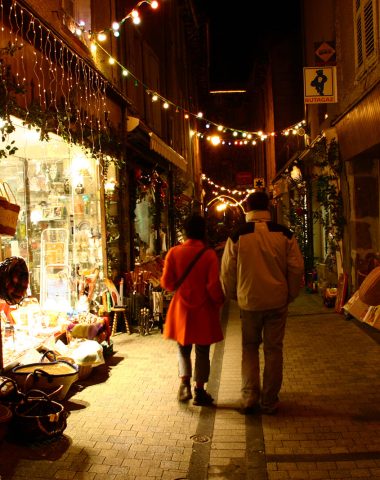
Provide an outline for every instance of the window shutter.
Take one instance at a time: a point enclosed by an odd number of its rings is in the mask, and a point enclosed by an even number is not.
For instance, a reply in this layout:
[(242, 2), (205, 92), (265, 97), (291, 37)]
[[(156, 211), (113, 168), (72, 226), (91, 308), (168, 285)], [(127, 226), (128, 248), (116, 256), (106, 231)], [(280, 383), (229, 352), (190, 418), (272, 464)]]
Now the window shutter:
[(369, 1), (364, 8), (364, 21), (365, 43), (365, 51), (366, 57), (369, 57), (375, 50), (374, 25), (373, 10), (372, 1)]
[(361, 19), (360, 16), (357, 20), (357, 29), (356, 33), (357, 49), (357, 66), (360, 67), (363, 63), (363, 56), (362, 41), (363, 43), (361, 24)]
[(374, 0), (354, 0), (355, 20), (355, 37), (357, 78), (361, 77), (367, 73), (374, 65), (378, 61), (377, 56), (378, 49), (376, 33), (377, 31), (377, 24), (376, 13), (377, 7)]

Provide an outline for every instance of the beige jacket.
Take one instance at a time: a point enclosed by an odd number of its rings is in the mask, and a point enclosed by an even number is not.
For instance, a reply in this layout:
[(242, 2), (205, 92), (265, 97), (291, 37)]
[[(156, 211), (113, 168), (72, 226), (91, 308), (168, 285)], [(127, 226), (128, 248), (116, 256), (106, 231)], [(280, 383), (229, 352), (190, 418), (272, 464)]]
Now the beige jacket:
[(270, 211), (251, 211), (246, 214), (246, 223), (243, 228), (227, 240), (222, 257), (221, 270), (221, 281), (226, 298), (236, 299), (241, 310), (260, 311), (284, 307), (298, 296), (301, 287), (304, 270), (304, 261), (296, 240), (293, 234), (288, 228), (270, 221)]

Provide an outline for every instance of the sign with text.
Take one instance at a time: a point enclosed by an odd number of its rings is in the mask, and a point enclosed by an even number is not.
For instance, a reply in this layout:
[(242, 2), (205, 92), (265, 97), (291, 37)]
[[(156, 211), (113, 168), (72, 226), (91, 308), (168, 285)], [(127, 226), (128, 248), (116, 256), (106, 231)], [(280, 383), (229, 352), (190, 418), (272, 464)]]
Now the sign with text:
[(326, 67), (304, 67), (304, 103), (308, 104), (319, 103), (337, 103), (336, 68), (333, 66), (328, 66)]

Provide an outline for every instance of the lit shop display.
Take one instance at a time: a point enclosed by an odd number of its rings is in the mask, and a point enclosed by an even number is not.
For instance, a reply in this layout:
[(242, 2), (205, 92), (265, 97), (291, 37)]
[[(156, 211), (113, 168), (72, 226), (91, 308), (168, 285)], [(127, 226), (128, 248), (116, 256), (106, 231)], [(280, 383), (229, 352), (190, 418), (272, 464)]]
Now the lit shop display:
[(136, 173), (137, 191), (137, 198), (135, 212), (135, 236), (134, 243), (136, 264), (140, 264), (152, 260), (156, 255), (165, 254), (168, 249), (168, 233), (167, 231), (168, 221), (167, 188), (168, 184), (167, 179), (163, 174), (159, 175), (156, 171), (147, 172), (139, 169)]
[(101, 231), (98, 168), (94, 159), (78, 146), (70, 145), (57, 136), (49, 133), (50, 141), (39, 141), (39, 132), (22, 127), (15, 120), (16, 130), (13, 135), (19, 148), (14, 155), (1, 160), (2, 180), (8, 183), (20, 208), (17, 230), (14, 237), (1, 237), (1, 260), (11, 256), (21, 256), (26, 260), (30, 273), (30, 285), (31, 295), (38, 298), (43, 306), (47, 301), (51, 306), (59, 301), (60, 309), (74, 306), (78, 295), (77, 289), (72, 287), (74, 282), (78, 282), (82, 274), (102, 267)]
[(14, 235), (0, 235), (0, 263), (11, 257), (18, 257), (25, 260), (29, 273), (28, 297), (21, 306), (9, 306), (4, 302), (0, 305), (3, 340), (4, 366), (28, 349), (32, 349), (50, 338), (54, 341), (57, 333), (66, 329), (72, 319), (71, 314), (83, 312), (92, 316), (90, 323), (97, 324), (98, 317), (89, 313), (89, 302), (102, 278), (103, 264), (99, 177), (99, 167), (95, 159), (79, 146), (69, 144), (55, 134), (49, 134), (49, 141), (40, 141), (38, 132), (22, 126), (22, 121), (11, 118), (16, 128), (8, 140), (14, 140), (18, 148), (14, 155), (1, 159), (1, 180), (9, 186), (14, 197), (13, 202), (20, 206), (16, 231)]

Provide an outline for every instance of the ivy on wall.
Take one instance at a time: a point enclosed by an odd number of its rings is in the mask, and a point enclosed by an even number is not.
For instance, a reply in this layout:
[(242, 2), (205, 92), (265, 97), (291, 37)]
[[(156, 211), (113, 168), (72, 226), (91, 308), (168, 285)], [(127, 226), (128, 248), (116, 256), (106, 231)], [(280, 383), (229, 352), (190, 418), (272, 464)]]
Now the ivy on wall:
[[(285, 214), (290, 226), (295, 233), (305, 260), (306, 264), (314, 265), (314, 258), (308, 258), (312, 253), (309, 248), (310, 244), (308, 221), (310, 215), (314, 223), (318, 223), (323, 226), (325, 237), (325, 262), (329, 270), (334, 270), (336, 263), (336, 252), (340, 250), (340, 243), (342, 239), (346, 222), (344, 215), (342, 194), (340, 188), (340, 176), (343, 166), (339, 153), (339, 148), (335, 139), (329, 141), (324, 137), (311, 148), (306, 161), (298, 161), (298, 166), (302, 172), (301, 176), (292, 179), (290, 170), (285, 172), (284, 177), (289, 185), (289, 191), (293, 193), (289, 206)], [(315, 187), (318, 206), (312, 210), (311, 199), (311, 191)]]

